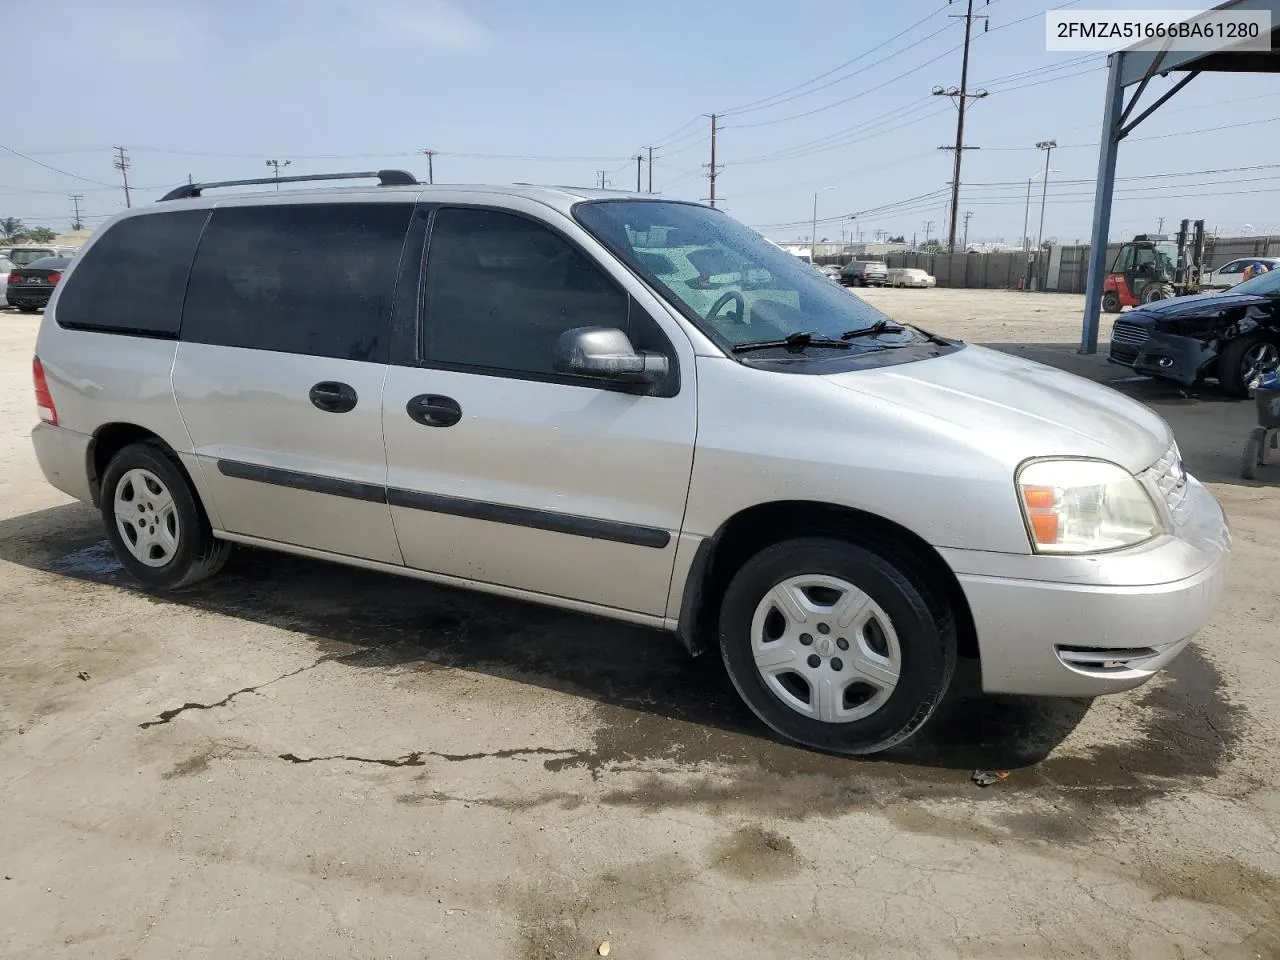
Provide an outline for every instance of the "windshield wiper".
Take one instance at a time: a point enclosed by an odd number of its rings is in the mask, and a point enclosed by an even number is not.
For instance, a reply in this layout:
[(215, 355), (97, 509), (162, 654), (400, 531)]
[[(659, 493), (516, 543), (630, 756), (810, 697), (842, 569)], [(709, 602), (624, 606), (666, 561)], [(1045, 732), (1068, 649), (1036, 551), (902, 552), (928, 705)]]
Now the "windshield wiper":
[(753, 341), (733, 345), (731, 349), (733, 353), (744, 353), (758, 350), (782, 348), (794, 351), (798, 351), (808, 347), (816, 347), (842, 349), (849, 349), (851, 344), (844, 340), (837, 340), (815, 336), (808, 332), (796, 332), (782, 339)]
[(905, 327), (888, 320), (880, 320), (867, 327), (847, 331), (841, 334), (841, 340), (848, 341), (860, 337), (877, 335), (883, 333), (899, 333), (904, 331)]

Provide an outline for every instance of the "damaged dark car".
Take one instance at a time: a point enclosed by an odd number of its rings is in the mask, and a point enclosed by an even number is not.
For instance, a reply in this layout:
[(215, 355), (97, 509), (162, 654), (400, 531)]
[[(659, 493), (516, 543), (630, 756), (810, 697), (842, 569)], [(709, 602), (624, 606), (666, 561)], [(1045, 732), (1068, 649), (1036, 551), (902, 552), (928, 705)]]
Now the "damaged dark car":
[(1206, 379), (1216, 379), (1221, 390), (1232, 396), (1248, 397), (1261, 379), (1280, 366), (1280, 269), (1257, 276), (1223, 292), (1161, 300), (1136, 308), (1116, 320), (1112, 329), (1109, 360), (1133, 368), (1136, 372), (1189, 386)]

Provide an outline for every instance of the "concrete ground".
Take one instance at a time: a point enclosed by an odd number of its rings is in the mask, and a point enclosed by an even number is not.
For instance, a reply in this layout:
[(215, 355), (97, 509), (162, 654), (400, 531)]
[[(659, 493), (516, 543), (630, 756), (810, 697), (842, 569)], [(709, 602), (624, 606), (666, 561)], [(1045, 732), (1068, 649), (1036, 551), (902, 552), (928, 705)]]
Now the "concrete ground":
[[(689, 660), (673, 638), (596, 620), (305, 560), (241, 549), (220, 578), (175, 596), (149, 596), (125, 581), (107, 549), (97, 514), (43, 484), (26, 436), (35, 414), (28, 375), (37, 319), (4, 312), (0, 322), (0, 956), (18, 958), (543, 958), (593, 956), (603, 940), (618, 958), (1270, 958), (1280, 956), (1280, 597), (1280, 501), (1274, 484), (1238, 480), (1239, 454), (1253, 420), (1248, 406), (1145, 382), (1119, 384), (1173, 422), (1192, 471), (1210, 483), (1232, 519), (1237, 549), (1227, 597), (1194, 646), (1146, 688), (1093, 702), (976, 696), (970, 670), (932, 725), (898, 754), (858, 762), (775, 743), (739, 703), (714, 659)], [(1108, 380), (1125, 371), (1074, 355), (1081, 298), (992, 292), (873, 290), (867, 298), (946, 333), (998, 344)], [(969, 779), (974, 768), (1008, 770), (1008, 777), (983, 790)]]

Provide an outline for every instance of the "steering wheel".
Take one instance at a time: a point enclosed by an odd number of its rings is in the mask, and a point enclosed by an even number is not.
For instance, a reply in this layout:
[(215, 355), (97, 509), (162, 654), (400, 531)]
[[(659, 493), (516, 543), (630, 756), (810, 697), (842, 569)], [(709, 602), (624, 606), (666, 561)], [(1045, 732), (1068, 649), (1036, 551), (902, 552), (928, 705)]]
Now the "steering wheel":
[(726, 304), (736, 301), (736, 311), (727, 317), (731, 322), (742, 323), (745, 319), (745, 301), (741, 293), (735, 290), (730, 290), (722, 294), (715, 302), (706, 315), (708, 321), (715, 320), (722, 309)]

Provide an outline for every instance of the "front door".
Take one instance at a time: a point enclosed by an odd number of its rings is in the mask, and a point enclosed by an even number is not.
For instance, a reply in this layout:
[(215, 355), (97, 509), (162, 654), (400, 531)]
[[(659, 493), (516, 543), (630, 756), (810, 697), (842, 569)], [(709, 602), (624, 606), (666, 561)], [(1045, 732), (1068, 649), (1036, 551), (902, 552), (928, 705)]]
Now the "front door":
[(387, 369), (393, 293), (413, 203), (395, 202), (290, 203), (215, 209), (200, 244), (191, 275), (173, 377), (174, 390), (222, 528), (227, 532), (388, 563), (402, 563), (385, 497), (386, 465), (381, 433), (382, 391)]
[[(393, 357), (384, 394), (383, 430), (388, 460), (388, 499), (406, 564), (426, 571), (654, 616), (663, 615), (690, 478), (696, 422), (694, 371), (689, 341), (652, 295), (620, 269), (603, 268), (600, 248), (568, 218), (554, 218), (555, 230), (531, 202), (527, 213), (445, 205), (435, 210), (427, 254), (420, 329), (402, 357)], [(582, 326), (618, 327), (628, 332), (635, 346), (666, 352), (673, 374), (655, 395), (560, 375), (552, 369), (552, 350), (563, 331)]]

